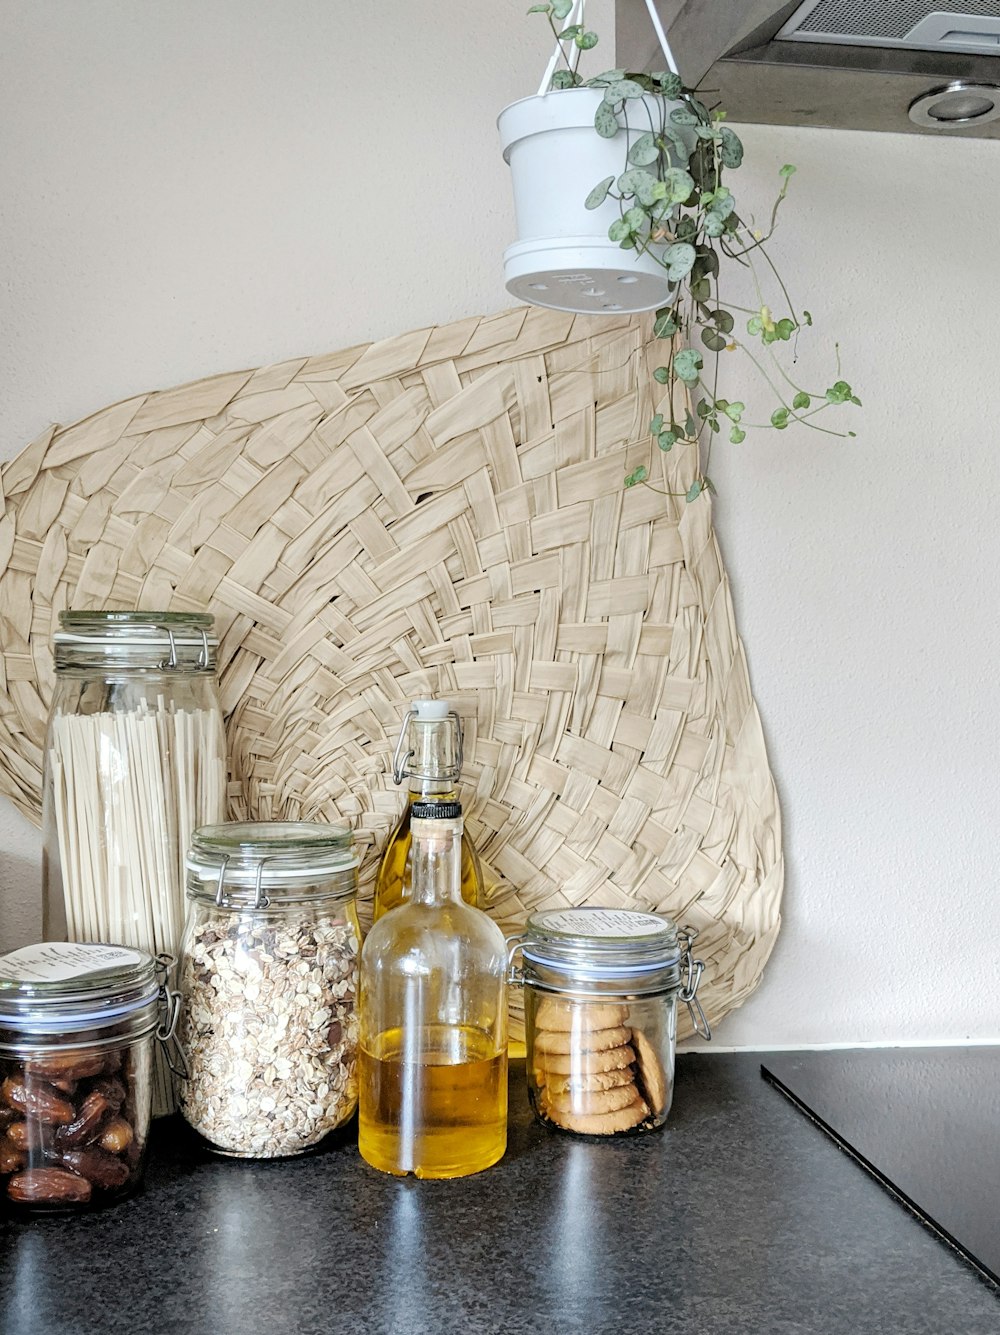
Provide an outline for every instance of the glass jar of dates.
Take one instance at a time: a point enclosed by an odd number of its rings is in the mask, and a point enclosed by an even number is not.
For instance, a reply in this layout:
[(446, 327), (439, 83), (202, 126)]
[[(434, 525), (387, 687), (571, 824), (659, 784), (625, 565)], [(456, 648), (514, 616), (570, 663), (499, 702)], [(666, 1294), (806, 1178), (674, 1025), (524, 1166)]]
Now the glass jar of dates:
[(509, 940), (511, 959), (520, 949), (523, 963), (513, 980), (523, 982), (526, 1035), (526, 1073), (531, 1104), (539, 1121), (563, 1131), (583, 1136), (611, 1136), (655, 1129), (665, 1122), (672, 1102), (677, 999), (687, 1003), (695, 1029), (707, 1039), (711, 1034), (696, 994), (704, 963), (691, 957), (692, 929), (679, 930), (660, 915), (598, 907), (541, 911), (531, 916), (523, 933)]
[(271, 1158), (299, 1154), (315, 1146), (352, 1116), (357, 1106), (357, 973), (361, 938), (356, 909), (357, 857), (348, 826), (305, 822), (235, 823), (196, 830), (187, 859), (188, 909), (180, 973), (182, 1004), (179, 1036), (188, 1071), (180, 1086), (181, 1113), (212, 1150), (236, 1157)]
[(154, 1038), (167, 1036), (162, 1026), (166, 996), (160, 964), (144, 951), (101, 944), (43, 943), (0, 956), (0, 1197), (7, 1208), (49, 1211), (86, 1208), (119, 1199), (134, 1189), (140, 1179), (150, 1121)]

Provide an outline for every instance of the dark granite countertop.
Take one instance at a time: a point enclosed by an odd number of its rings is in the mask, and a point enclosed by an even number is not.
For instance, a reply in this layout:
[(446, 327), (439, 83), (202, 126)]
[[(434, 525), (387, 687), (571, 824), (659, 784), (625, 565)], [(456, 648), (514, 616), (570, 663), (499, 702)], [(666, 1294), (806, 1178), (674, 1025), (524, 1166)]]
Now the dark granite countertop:
[(1000, 1332), (1000, 1295), (761, 1078), (759, 1056), (690, 1054), (680, 1057), (674, 1110), (664, 1132), (607, 1143), (574, 1140), (533, 1124), (527, 1107), (521, 1063), (512, 1068), (510, 1143), (505, 1161), (483, 1175), (444, 1184), (384, 1177), (363, 1165), (349, 1136), (313, 1157), (274, 1163), (225, 1162), (195, 1151), (173, 1123), (158, 1124), (142, 1195), (94, 1215), (5, 1222), (0, 1243), (0, 1330), (5, 1335), (271, 1335), (384, 1335), (577, 1335), (793, 1335), (981, 1335)]

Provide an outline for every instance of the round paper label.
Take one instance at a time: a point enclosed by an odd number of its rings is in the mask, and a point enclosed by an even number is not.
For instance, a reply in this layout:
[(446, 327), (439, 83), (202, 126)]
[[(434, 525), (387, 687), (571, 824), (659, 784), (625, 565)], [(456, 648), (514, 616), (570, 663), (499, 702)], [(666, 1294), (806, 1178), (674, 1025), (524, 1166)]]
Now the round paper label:
[(596, 937), (638, 937), (664, 933), (668, 927), (667, 923), (654, 915), (625, 910), (604, 909), (578, 910), (569, 909), (547, 913), (537, 918), (538, 925), (544, 929), (574, 935)]
[(0, 957), (0, 980), (24, 982), (55, 982), (105, 972), (112, 969), (134, 967), (142, 963), (143, 955), (137, 951), (118, 946), (82, 943), (41, 943), (17, 950)]

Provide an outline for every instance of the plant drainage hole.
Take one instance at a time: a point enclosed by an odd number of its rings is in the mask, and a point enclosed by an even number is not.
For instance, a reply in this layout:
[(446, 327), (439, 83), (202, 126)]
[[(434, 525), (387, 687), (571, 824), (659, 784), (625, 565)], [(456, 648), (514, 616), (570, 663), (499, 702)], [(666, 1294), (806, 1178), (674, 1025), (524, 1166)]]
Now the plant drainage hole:
[(622, 308), (621, 303), (604, 303), (603, 309), (608, 310), (621, 310)]
[(634, 284), (639, 281), (638, 277), (630, 275), (628, 276), (619, 276), (617, 280), (620, 284)]
[(539, 282), (534, 282), (529, 284), (529, 288), (533, 290), (547, 290), (547, 284)]

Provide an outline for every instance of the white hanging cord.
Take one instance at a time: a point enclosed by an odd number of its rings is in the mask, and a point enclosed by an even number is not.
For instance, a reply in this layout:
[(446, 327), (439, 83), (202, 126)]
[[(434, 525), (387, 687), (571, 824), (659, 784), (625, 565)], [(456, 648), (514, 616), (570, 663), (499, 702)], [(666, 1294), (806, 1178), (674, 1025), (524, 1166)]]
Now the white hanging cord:
[[(557, 42), (554, 51), (546, 69), (538, 90), (538, 95), (542, 95), (549, 91), (549, 87), (558, 62), (564, 51), (563, 43)], [(567, 26), (583, 22), (586, 0), (574, 0), (574, 4), (565, 21)], [(570, 67), (575, 70), (579, 55), (579, 48), (577, 47)]]
[[(572, 71), (576, 74), (582, 53), (582, 48), (574, 41), (572, 44), (569, 61)], [(582, 0), (579, 17), (579, 21), (583, 26), (586, 0)]]
[(680, 77), (680, 73), (668, 40), (655, 5), (655, 0), (646, 0), (646, 6), (669, 71)]

